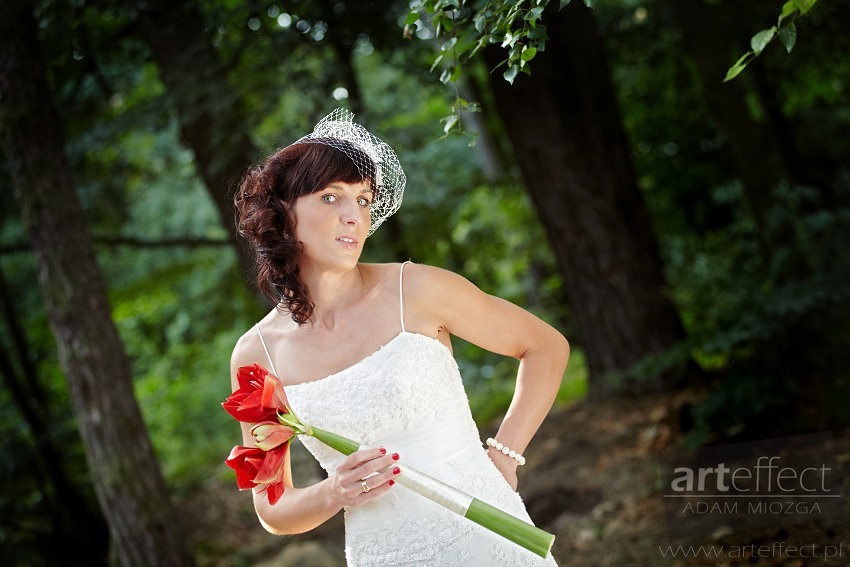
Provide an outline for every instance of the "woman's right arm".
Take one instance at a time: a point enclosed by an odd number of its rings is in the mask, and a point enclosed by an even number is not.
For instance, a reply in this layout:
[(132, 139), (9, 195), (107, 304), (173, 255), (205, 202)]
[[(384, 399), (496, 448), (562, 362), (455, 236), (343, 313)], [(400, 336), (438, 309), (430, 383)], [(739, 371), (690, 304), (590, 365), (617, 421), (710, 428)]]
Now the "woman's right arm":
[[(399, 469), (395, 465), (399, 455), (389, 455), (381, 448), (371, 448), (357, 451), (343, 460), (331, 476), (309, 487), (297, 488), (293, 486), (289, 451), (285, 458), (285, 491), (275, 505), (269, 504), (266, 493), (253, 489), (254, 506), (262, 525), (270, 532), (276, 534), (296, 534), (308, 531), (320, 525), (335, 515), (345, 506), (358, 506), (386, 492), (394, 483), (393, 478)], [(253, 330), (240, 339), (231, 357), (231, 384), (233, 392), (238, 389), (237, 368), (267, 359), (258, 339), (250, 336)], [(242, 444), (248, 448), (256, 445), (250, 432), (251, 424), (242, 423)], [(372, 473), (379, 473), (367, 479), (370, 490), (363, 493), (362, 480)]]

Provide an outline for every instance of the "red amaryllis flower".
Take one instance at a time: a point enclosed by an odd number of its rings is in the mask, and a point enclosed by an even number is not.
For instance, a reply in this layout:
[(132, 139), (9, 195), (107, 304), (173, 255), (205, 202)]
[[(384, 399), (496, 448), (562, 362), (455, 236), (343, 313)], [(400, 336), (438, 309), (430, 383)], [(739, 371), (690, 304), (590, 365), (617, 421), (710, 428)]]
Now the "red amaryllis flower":
[(283, 386), (279, 379), (270, 373), (261, 366), (256, 363), (250, 366), (243, 366), (238, 369), (237, 374), (239, 388), (230, 395), (222, 404), (225, 410), (238, 421), (252, 423), (267, 421), (277, 421), (277, 413), (287, 411), (287, 401)]
[(235, 470), (237, 478), (237, 485), (242, 490), (247, 490), (256, 487), (262, 487), (260, 492), (266, 491), (269, 503), (274, 505), (285, 491), (284, 476), (284, 461), (290, 443), (285, 443), (272, 450), (265, 451), (256, 447), (250, 447), (238, 446), (234, 447), (226, 461), (227, 465)]

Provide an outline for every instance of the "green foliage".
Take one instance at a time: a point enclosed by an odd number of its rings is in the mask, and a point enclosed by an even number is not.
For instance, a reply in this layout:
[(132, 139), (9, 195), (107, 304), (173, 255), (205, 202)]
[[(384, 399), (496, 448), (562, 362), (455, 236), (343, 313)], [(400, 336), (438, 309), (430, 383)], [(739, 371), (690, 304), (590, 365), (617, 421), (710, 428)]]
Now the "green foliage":
[[(434, 60), (430, 70), (441, 69), (439, 80), (444, 84), (451, 85), (455, 91), (455, 100), (451, 108), (451, 114), (441, 119), (446, 136), (453, 131), (464, 133), (462, 122), (462, 112), (480, 112), (480, 106), (461, 97), (457, 86), (461, 76), (461, 70), (483, 49), (491, 45), (498, 45), (507, 52), (507, 57), (497, 67), (506, 66), (501, 76), (512, 85), (519, 73), (531, 74), (530, 63), (538, 53), (544, 51), (547, 38), (546, 27), (540, 22), (550, 0), (522, 0), (518, 1), (414, 0), (410, 6), (410, 11), (404, 21), (405, 37), (419, 36), (429, 40), (432, 35), (430, 30), (422, 35), (419, 31), (429, 24), (440, 46), (440, 53)], [(560, 0), (558, 9), (564, 9), (571, 0)], [(584, 4), (592, 8), (596, 2), (592, 0), (584, 0)], [(431, 21), (422, 20), (426, 15)]]
[(795, 22), (798, 16), (807, 15), (818, 0), (789, 0), (784, 3), (776, 24), (753, 35), (750, 41), (751, 50), (742, 55), (727, 72), (724, 82), (731, 81), (741, 73), (752, 60), (761, 55), (768, 44), (776, 38), (778, 38), (786, 50), (790, 54), (796, 43), (797, 34)]
[(776, 243), (766, 252), (759, 240), (724, 131), (714, 123), (692, 61), (685, 54), (680, 33), (666, 24), (670, 16), (668, 5), (658, 2), (627, 5), (598, 14), (611, 53), (612, 69), (628, 133), (634, 147), (633, 160), (658, 234), (670, 289), (690, 339), (684, 346), (707, 374), (708, 401), (694, 410), (698, 426), (691, 439), (697, 444), (730, 436), (769, 434), (846, 423), (847, 413), (830, 400), (846, 398), (848, 373), (846, 324), (838, 322), (848, 316), (847, 254), (838, 248), (847, 238), (847, 144), (838, 132), (848, 127), (846, 87), (850, 69), (841, 59), (821, 63), (819, 53), (845, 50), (847, 42), (839, 31), (843, 12), (825, 3), (811, 19), (812, 37), (798, 46), (800, 57), (790, 58), (766, 51), (760, 60), (785, 120), (793, 123), (797, 162), (789, 164), (811, 184), (784, 182), (771, 195), (766, 238)]
[[(774, 230), (792, 222), (799, 237), (799, 248), (779, 247), (764, 266), (750, 223), (741, 220), (735, 231), (714, 232), (704, 243), (691, 242), (690, 259), (676, 284), (682, 302), (688, 306), (691, 343), (696, 360), (716, 375), (716, 384), (707, 402), (697, 409), (698, 429), (692, 434), (698, 443), (718, 436), (760, 436), (779, 435), (812, 427), (838, 427), (850, 420), (847, 409), (830, 402), (850, 395), (846, 334), (841, 330), (850, 313), (850, 260), (839, 248), (850, 236), (850, 189), (844, 180), (838, 190), (843, 207), (824, 207), (823, 195), (805, 186), (779, 186), (769, 217)], [(787, 273), (781, 266), (801, 254), (807, 263), (790, 278), (770, 275)]]

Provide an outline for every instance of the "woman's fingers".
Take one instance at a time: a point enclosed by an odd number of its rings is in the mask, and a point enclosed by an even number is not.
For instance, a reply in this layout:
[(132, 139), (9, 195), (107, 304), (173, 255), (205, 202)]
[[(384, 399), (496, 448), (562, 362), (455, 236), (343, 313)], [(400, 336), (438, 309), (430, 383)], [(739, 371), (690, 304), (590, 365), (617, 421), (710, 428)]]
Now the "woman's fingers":
[(365, 449), (354, 453), (344, 460), (337, 468), (337, 474), (344, 483), (354, 482), (382, 470), (395, 463), (400, 459), (397, 453), (388, 454), (382, 447), (377, 449)]
[(338, 492), (346, 505), (359, 505), (384, 493), (395, 483), (393, 478), (402, 472), (397, 463), (400, 456), (396, 453), (389, 454), (382, 448), (377, 449), (364, 449), (356, 452), (349, 456), (338, 466), (335, 480)]
[(376, 459), (387, 456), (387, 452), (385, 448), (381, 447), (376, 448), (370, 448), (358, 450), (347, 457), (342, 461), (338, 467), (338, 471), (356, 468)]
[(359, 490), (359, 494), (353, 498), (353, 505), (358, 505), (377, 497), (389, 490), (395, 483), (394, 478), (401, 473), (401, 467), (397, 465), (392, 465), (385, 470), (361, 480), (355, 485), (355, 489)]

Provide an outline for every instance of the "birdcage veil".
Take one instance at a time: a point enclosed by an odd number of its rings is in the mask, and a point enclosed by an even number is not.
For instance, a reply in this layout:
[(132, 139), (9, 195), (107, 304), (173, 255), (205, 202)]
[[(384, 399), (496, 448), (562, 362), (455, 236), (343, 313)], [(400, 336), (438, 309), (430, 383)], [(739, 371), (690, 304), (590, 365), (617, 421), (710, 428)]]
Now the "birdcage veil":
[(398, 210), (401, 204), (406, 181), (406, 177), (395, 152), (390, 146), (353, 121), (355, 114), (345, 109), (337, 108), (318, 122), (312, 132), (302, 137), (292, 144), (315, 143), (331, 146), (344, 153), (356, 166), (363, 179), (371, 179), (376, 190), (370, 208), (371, 226), (368, 234), (370, 235), (390, 216)]

